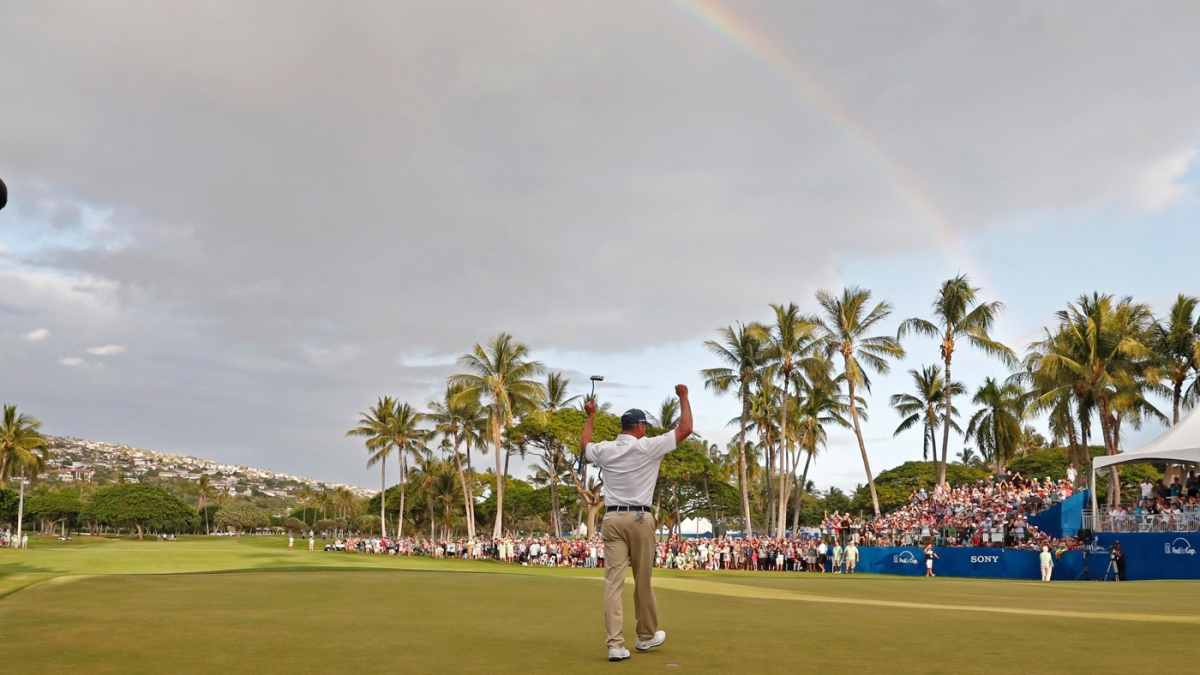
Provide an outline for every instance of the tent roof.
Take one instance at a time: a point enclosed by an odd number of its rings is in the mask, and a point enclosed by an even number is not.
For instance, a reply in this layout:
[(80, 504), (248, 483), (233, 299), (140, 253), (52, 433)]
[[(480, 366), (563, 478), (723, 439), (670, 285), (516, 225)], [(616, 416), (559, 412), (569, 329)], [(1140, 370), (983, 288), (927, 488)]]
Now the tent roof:
[(1183, 420), (1169, 429), (1159, 437), (1129, 452), (1111, 456), (1098, 457), (1093, 460), (1093, 470), (1115, 465), (1144, 462), (1164, 462), (1200, 464), (1200, 414), (1194, 411)]

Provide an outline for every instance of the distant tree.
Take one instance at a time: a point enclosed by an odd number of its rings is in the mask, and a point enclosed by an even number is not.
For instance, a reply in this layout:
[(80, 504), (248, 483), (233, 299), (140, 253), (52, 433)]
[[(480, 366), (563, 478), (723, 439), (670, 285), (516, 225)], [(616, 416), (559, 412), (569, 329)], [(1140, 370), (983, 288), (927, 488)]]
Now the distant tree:
[(82, 514), (84, 518), (117, 527), (128, 526), (135, 528), (139, 540), (143, 540), (145, 527), (186, 527), (198, 523), (197, 515), (189, 505), (158, 487), (140, 483), (127, 483), (100, 488), (93, 499), (85, 508)]
[[(577, 471), (578, 448), (587, 414), (575, 409), (562, 409), (545, 416), (527, 416), (510, 431), (510, 438), (529, 452), (557, 466), (565, 468), (587, 509), (588, 534), (595, 533), (595, 517), (603, 505), (602, 482), (588, 477), (586, 471), (582, 474)], [(615, 439), (620, 431), (619, 417), (603, 412), (597, 412), (592, 437), (594, 442)]]
[(215, 524), (219, 527), (235, 531), (240, 535), (245, 530), (249, 530), (268, 527), (270, 523), (269, 514), (246, 500), (232, 500), (222, 507), (215, 517)]
[[(923, 487), (927, 490), (932, 490), (938, 483), (940, 468), (937, 462), (907, 462), (899, 466), (881, 472), (875, 479), (881, 507), (886, 513), (906, 503), (913, 492)], [(949, 486), (955, 486), (987, 478), (989, 474), (984, 469), (953, 464), (947, 470), (946, 482)], [(856, 491), (850, 506), (851, 511), (866, 511), (872, 506), (870, 491), (864, 486), (860, 486)]]
[(1172, 424), (1179, 424), (1181, 406), (1190, 409), (1200, 397), (1200, 378), (1196, 378), (1200, 365), (1200, 317), (1195, 316), (1198, 302), (1196, 298), (1180, 294), (1175, 301), (1166, 317), (1153, 326), (1150, 345), (1166, 378), (1165, 392), (1172, 400)]
[(18, 414), (15, 405), (3, 405), (3, 417), (0, 421), (0, 485), (6, 484), (8, 479), (24, 471), (29, 472), (35, 467), (40, 467), (45, 458), (46, 441), (40, 432), (41, 422), (27, 414)]
[(26, 511), (30, 516), (45, 521), (53, 529), (61, 522), (63, 530), (63, 537), (67, 536), (67, 528), (74, 524), (83, 510), (85, 505), (78, 490), (70, 488), (61, 488), (56, 490), (52, 490), (33, 496), (29, 501)]
[[(951, 367), (957, 341), (962, 340), (990, 356), (996, 357), (1012, 368), (1018, 362), (1011, 349), (994, 339), (990, 334), (996, 319), (1004, 310), (1003, 302), (981, 302), (979, 296), (981, 288), (972, 286), (966, 274), (960, 275), (941, 284), (932, 304), (933, 321), (913, 317), (902, 323), (898, 332), (898, 338), (910, 331), (940, 340), (940, 352), (944, 362), (944, 377), (947, 382), (952, 382)], [(952, 416), (943, 416), (943, 450), (939, 475), (939, 482), (945, 482), (949, 437), (952, 426)], [(959, 392), (952, 389), (946, 391), (945, 406), (952, 409), (952, 397)]]
[(1000, 383), (989, 376), (977, 391), (973, 399), (974, 404), (982, 406), (969, 420), (967, 436), (973, 440), (986, 461), (993, 461), (998, 474), (1005, 463), (1015, 458), (1024, 438), (1024, 423), (1027, 405), (1026, 392), (1014, 381)]
[[(386, 481), (384, 472), (387, 458), (394, 449), (398, 452), (400, 465), (400, 481), (402, 485), (406, 478), (406, 464), (409, 457), (422, 458), (427, 452), (425, 445), (432, 432), (420, 427), (426, 416), (406, 403), (401, 404), (390, 397), (382, 397), (369, 412), (360, 414), (359, 426), (346, 432), (346, 436), (364, 437), (369, 454), (368, 467), (379, 464), (381, 468), (381, 495), (386, 494)], [(384, 537), (386, 537), (386, 503), (381, 498), (379, 523)], [(402, 529), (404, 513), (404, 493), (402, 490), (398, 526)]]
[[(489, 340), (486, 349), (478, 344), (457, 362), (469, 372), (450, 376), (449, 385), (462, 387), (459, 397), (466, 398), (474, 397), (490, 406), (491, 417), (490, 432), (495, 453), (496, 473), (503, 477), (507, 476), (507, 462), (502, 462), (502, 436), (515, 417), (539, 410), (538, 403), (547, 397), (545, 386), (532, 378), (546, 371), (541, 362), (529, 359), (529, 349), (525, 344), (515, 341), (508, 333), (500, 333)], [(503, 501), (506, 481), (498, 480), (496, 487), (495, 503), (496, 513), (493, 537), (502, 536)]]
[(880, 302), (871, 307), (871, 291), (855, 287), (845, 288), (840, 297), (825, 290), (818, 291), (817, 298), (824, 314), (818, 319), (825, 353), (831, 359), (840, 355), (843, 363), (841, 378), (846, 383), (849, 413), (864, 464), (876, 517), (882, 514), (860, 424), (859, 404), (856, 390), (870, 391), (870, 381), (866, 371), (870, 370), (882, 374), (890, 372), (889, 358), (903, 358), (904, 352), (897, 338), (885, 335), (869, 335), (891, 314), (892, 308), (889, 302)]
[(736, 393), (742, 406), (739, 418), (740, 429), (736, 457), (738, 469), (739, 490), (741, 494), (745, 536), (752, 536), (753, 524), (750, 503), (746, 440), (746, 428), (749, 420), (753, 386), (761, 376), (767, 356), (765, 346), (760, 337), (770, 330), (761, 324), (746, 325), (739, 323), (735, 326), (729, 326), (718, 329), (720, 341), (709, 340), (704, 343), (705, 348), (724, 364), (720, 367), (701, 370), (705, 387), (719, 394)]
[[(938, 461), (937, 452), (937, 431), (943, 421), (947, 402), (950, 400), (940, 366), (935, 365), (921, 367), (919, 371), (915, 369), (909, 370), (914, 386), (912, 393), (895, 394), (891, 398), (891, 404), (904, 418), (895, 431), (893, 437), (919, 424), (923, 430), (923, 461), (929, 461), (931, 449), (933, 454), (932, 461)], [(959, 414), (956, 408), (950, 408), (951, 428), (961, 434), (961, 427), (952, 419)], [(952, 383), (950, 394), (956, 395), (964, 393), (962, 383)]]

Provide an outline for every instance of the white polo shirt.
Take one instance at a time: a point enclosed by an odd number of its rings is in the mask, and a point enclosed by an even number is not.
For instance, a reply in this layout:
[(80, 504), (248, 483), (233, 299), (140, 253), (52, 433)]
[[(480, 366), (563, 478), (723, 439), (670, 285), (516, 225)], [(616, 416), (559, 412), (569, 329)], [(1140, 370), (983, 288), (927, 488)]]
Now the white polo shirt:
[(651, 504), (653, 492), (662, 458), (676, 448), (675, 435), (673, 430), (661, 436), (638, 438), (623, 433), (614, 440), (588, 444), (585, 454), (588, 460), (603, 470), (604, 474), (603, 492), (607, 506), (647, 506)]

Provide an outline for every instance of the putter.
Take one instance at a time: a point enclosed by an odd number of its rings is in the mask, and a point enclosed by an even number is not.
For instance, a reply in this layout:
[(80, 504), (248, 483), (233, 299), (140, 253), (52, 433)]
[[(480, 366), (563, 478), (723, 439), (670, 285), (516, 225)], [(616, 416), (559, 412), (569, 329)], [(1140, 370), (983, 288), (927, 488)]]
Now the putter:
[[(577, 473), (579, 473), (581, 480), (584, 480), (584, 469), (586, 462), (586, 453), (581, 451), (578, 463)], [(592, 375), (590, 378), (592, 384), (590, 397), (593, 402), (595, 401), (595, 386), (597, 382), (601, 382), (604, 380), (604, 376), (598, 375)]]

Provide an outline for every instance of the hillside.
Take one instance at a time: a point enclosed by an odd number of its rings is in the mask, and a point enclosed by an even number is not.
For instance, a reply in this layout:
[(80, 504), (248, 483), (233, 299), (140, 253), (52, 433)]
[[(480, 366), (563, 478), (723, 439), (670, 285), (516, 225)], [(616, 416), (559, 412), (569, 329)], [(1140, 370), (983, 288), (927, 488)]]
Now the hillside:
[(210, 484), (215, 490), (233, 495), (294, 498), (306, 484), (320, 489), (346, 487), (358, 496), (372, 496), (378, 491), (354, 486), (279, 473), (269, 470), (219, 462), (188, 456), (170, 454), (96, 441), (47, 435), (49, 456), (44, 477), (64, 483), (86, 480), (99, 485), (117, 482), (122, 477), (128, 480), (147, 480), (155, 482), (171, 479), (198, 481), (203, 474), (209, 476)]

